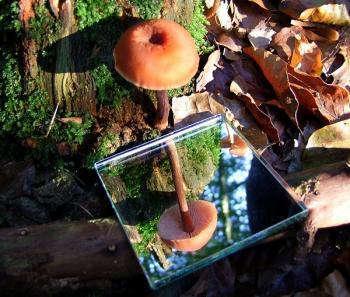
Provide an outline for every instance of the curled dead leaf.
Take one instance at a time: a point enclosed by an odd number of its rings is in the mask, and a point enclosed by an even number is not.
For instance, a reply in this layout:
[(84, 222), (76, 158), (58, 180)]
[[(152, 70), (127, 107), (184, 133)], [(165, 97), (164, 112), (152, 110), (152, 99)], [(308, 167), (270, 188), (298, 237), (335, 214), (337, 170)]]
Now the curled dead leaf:
[(295, 20), (291, 20), (291, 24), (295, 26), (298, 26), (303, 27), (306, 37), (311, 41), (336, 42), (339, 38), (339, 32), (333, 29), (326, 25), (308, 22), (304, 22)]
[(350, 24), (350, 18), (349, 14), (348, 9), (349, 4), (347, 0), (342, 0), (335, 3), (331, 0), (300, 0), (296, 1), (292, 0), (282, 0), (279, 6), (280, 10), (294, 18), (302, 20), (307, 21), (330, 24), (342, 26)]
[(298, 103), (290, 89), (288, 80), (287, 71), (287, 63), (277, 56), (268, 51), (262, 49), (244, 48), (243, 51), (255, 61), (259, 66), (263, 73), (265, 77), (271, 85), (277, 96), (281, 105), (291, 120), (297, 125), (297, 119)]
[(333, 148), (350, 149), (350, 119), (341, 121), (324, 127), (320, 129), (315, 131), (310, 137), (307, 144), (306, 148)]
[[(300, 103), (305, 102), (306, 98), (301, 98), (307, 91), (309, 94), (306, 100), (314, 100), (314, 102), (302, 105), (306, 107), (316, 104), (319, 114), (329, 122), (335, 122), (350, 117), (350, 95), (347, 90), (339, 86), (326, 84), (321, 78), (311, 76), (307, 74), (294, 71), (292, 67), (288, 66), (288, 78), (297, 99)], [(302, 95), (293, 87), (297, 85), (301, 87), (306, 91)]]

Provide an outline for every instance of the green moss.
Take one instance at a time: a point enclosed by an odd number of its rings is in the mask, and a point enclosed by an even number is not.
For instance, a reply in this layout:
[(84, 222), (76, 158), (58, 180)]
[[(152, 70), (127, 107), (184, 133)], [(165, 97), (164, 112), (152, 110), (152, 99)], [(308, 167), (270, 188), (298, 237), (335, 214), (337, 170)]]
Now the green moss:
[(209, 23), (204, 14), (205, 7), (203, 0), (194, 0), (194, 9), (191, 22), (188, 24), (183, 24), (185, 28), (189, 31), (195, 41), (197, 48), (200, 54), (207, 53), (213, 51), (214, 47), (210, 44), (206, 38), (207, 32), (207, 26)]
[(50, 13), (47, 7), (43, 4), (40, 4), (35, 7), (35, 17), (30, 20), (29, 25), (30, 29), (29, 30), (29, 36), (37, 42), (41, 46), (50, 44), (56, 40), (57, 40), (59, 30), (61, 26), (60, 21), (54, 18)]
[(86, 166), (90, 168), (92, 168), (95, 162), (96, 162), (102, 159), (115, 152), (120, 145), (120, 141), (119, 136), (114, 133), (110, 132), (109, 132), (99, 138), (97, 144), (98, 142), (96, 149), (93, 150), (87, 157), (86, 162)]
[(19, 5), (19, 1), (11, 1), (10, 5), (8, 0), (0, 0), (0, 33), (17, 33), (20, 31), (21, 27), (21, 23), (18, 18), (20, 10)]
[[(90, 133), (91, 128), (94, 121), (92, 117), (88, 114), (83, 117), (83, 120), (81, 124), (72, 122), (64, 123), (56, 122), (51, 132), (51, 137), (56, 143), (63, 142), (67, 142), (70, 146), (74, 146), (81, 145), (84, 141), (85, 137)], [(71, 116), (69, 113), (64, 116)]]
[(96, 23), (108, 17), (112, 16), (116, 16), (120, 13), (121, 9), (117, 4), (115, 0), (77, 0), (75, 7), (75, 13), (79, 21), (78, 23), (79, 29), (83, 29)]
[(157, 232), (157, 225), (159, 221), (160, 216), (158, 216), (153, 219), (148, 221), (148, 222), (140, 224), (137, 225), (137, 229), (142, 239), (143, 240), (139, 243), (134, 244), (134, 247), (138, 254), (142, 255), (146, 255), (149, 254), (149, 247), (148, 249), (149, 244), (153, 241), (156, 236)]
[(9, 51), (4, 48), (2, 48), (0, 52), (0, 97), (1, 99), (0, 104), (8, 100), (14, 101), (14, 100), (18, 99), (22, 92), (21, 75), (19, 70), (19, 66), (17, 58), (13, 53)]
[(214, 165), (214, 166), (218, 166), (219, 162), (221, 149), (220, 144), (220, 128), (213, 128), (204, 132), (192, 137), (186, 139), (179, 144), (178, 149), (180, 150), (185, 147), (187, 154), (186, 160), (182, 162), (191, 162), (191, 164), (197, 170), (197, 174), (201, 175), (202, 171), (201, 169), (205, 169), (202, 163), (211, 159)]
[(160, 12), (162, 7), (163, 1), (161, 0), (130, 0), (130, 4), (134, 5), (137, 9), (138, 13), (140, 17), (141, 18), (145, 20), (159, 18), (160, 16)]
[(116, 108), (120, 107), (122, 103), (122, 98), (127, 98), (131, 96), (131, 88), (127, 88), (126, 83), (118, 81), (121, 79), (117, 75), (115, 71), (112, 72), (106, 65), (100, 65), (92, 71), (92, 75), (94, 79), (96, 85), (97, 91), (97, 98), (100, 104), (105, 105), (111, 105)]

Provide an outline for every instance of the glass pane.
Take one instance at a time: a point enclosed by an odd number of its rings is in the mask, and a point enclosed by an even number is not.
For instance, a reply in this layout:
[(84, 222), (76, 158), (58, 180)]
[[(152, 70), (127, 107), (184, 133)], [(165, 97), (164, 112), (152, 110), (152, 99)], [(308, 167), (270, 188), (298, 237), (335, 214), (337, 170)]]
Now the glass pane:
[(156, 288), (213, 262), (240, 249), (244, 248), (286, 228), (291, 224), (306, 216), (306, 210), (291, 198), (290, 190), (275, 179), (279, 176), (267, 169), (249, 148), (240, 148), (240, 139), (232, 127), (225, 122), (221, 116), (215, 116), (168, 134), (157, 139), (98, 162), (95, 166), (113, 207), (127, 235), (152, 288)]

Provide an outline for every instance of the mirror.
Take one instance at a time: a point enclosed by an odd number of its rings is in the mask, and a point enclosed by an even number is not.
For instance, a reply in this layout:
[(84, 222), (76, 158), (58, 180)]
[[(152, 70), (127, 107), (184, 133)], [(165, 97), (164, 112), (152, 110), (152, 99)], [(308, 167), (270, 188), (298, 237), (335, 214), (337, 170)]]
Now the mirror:
[(157, 288), (239, 250), (256, 243), (284, 229), (305, 217), (307, 212), (303, 205), (296, 203), (291, 191), (273, 170), (266, 167), (253, 151), (229, 124), (220, 116), (214, 116), (165, 135), (147, 143), (114, 155), (96, 163), (95, 167), (113, 208), (123, 227), (145, 274), (152, 288)]

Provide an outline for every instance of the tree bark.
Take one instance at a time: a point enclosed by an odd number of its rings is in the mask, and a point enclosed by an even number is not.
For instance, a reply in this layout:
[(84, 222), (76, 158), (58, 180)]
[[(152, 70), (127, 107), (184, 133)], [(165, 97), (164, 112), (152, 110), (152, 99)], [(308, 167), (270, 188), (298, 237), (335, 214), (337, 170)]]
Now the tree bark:
[(76, 278), (80, 280), (114, 279), (129, 278), (141, 273), (135, 257), (120, 225), (110, 218), (84, 222), (57, 222), (52, 224), (31, 226), (23, 228), (8, 228), (0, 229), (0, 290), (9, 280), (21, 280), (21, 282), (46, 282), (51, 279)]

